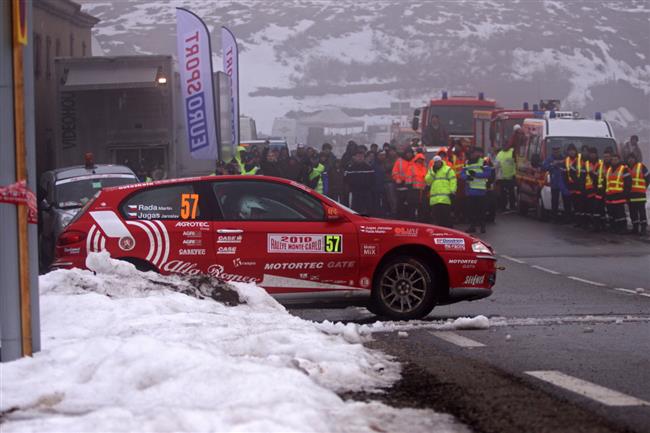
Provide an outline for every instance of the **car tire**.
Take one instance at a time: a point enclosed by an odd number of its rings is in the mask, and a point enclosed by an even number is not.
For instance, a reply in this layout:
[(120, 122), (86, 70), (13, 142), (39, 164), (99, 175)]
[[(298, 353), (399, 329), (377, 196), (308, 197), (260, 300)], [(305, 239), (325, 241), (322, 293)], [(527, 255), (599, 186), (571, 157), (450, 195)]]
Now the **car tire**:
[(394, 320), (407, 320), (423, 318), (431, 312), (436, 302), (436, 282), (432, 268), (419, 258), (401, 255), (392, 258), (383, 264), (375, 276), (369, 309), (374, 314)]
[(158, 271), (156, 267), (150, 263), (144, 260), (133, 258), (127, 257), (129, 258), (121, 258), (120, 260), (133, 264), (137, 270), (141, 272), (145, 272), (152, 271), (158, 273)]

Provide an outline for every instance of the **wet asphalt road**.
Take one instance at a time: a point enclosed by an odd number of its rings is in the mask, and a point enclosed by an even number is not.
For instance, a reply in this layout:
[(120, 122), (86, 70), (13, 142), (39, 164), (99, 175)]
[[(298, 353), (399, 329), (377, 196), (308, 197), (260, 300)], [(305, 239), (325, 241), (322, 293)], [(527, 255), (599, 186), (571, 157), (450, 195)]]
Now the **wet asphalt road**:
[[(623, 431), (650, 432), (650, 239), (592, 233), (509, 214), (499, 216), (483, 238), (494, 246), (500, 264), (507, 267), (499, 275), (494, 295), (487, 299), (436, 308), (428, 319), (437, 320), (483, 314), (492, 320), (488, 330), (460, 330), (441, 334), (426, 328), (408, 330), (408, 335), (389, 332), (374, 334), (370, 345), (395, 355), (405, 366), (404, 383), (398, 384), (392, 403), (430, 407), (452, 413), (477, 431), (513, 432), (596, 431)], [(362, 309), (351, 308), (343, 310), (293, 310), (296, 315), (315, 320), (340, 320), (367, 323), (376, 320)]]

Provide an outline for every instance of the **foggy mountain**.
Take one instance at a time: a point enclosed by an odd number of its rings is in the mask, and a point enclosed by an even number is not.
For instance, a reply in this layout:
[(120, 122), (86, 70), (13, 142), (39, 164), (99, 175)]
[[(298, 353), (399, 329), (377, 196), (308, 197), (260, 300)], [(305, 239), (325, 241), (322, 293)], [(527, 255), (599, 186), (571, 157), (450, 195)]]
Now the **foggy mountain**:
[(618, 140), (627, 139), (629, 133), (642, 132), (641, 141), (647, 143), (650, 139), (650, 5), (647, 0), (600, 1), (396, 1), (201, 1), (130, 1), (102, 2), (83, 0), (84, 10), (101, 19), (94, 32), (107, 55), (151, 54), (175, 54), (175, 6), (187, 7), (202, 17), (212, 32), (215, 68), (221, 65), (219, 27), (227, 25), (238, 38), (241, 51), (240, 63), (242, 114), (253, 115), (262, 131), (269, 132), (274, 118), (293, 110), (311, 111), (328, 106), (366, 109), (385, 108), (397, 100), (410, 101), (416, 107), (445, 88), (452, 94), (477, 94), (480, 90), (503, 106), (519, 108), (523, 101), (535, 102), (542, 98), (562, 98), (563, 109), (577, 110), (587, 117), (600, 110), (614, 123)]

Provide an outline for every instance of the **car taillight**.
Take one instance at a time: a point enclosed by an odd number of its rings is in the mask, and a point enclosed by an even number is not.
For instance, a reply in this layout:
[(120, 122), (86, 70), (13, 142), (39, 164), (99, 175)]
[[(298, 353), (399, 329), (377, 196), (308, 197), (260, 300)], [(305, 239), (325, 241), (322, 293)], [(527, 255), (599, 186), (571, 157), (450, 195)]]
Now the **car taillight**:
[(78, 231), (66, 231), (60, 235), (57, 241), (57, 246), (63, 246), (81, 242), (86, 238), (86, 233)]

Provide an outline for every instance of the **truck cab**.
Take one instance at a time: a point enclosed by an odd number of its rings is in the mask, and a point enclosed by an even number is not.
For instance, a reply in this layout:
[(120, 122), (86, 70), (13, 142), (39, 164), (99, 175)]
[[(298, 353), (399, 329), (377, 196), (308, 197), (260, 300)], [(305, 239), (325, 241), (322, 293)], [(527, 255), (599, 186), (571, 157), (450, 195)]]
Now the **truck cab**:
[(535, 118), (525, 119), (522, 125), (525, 135), (524, 143), (517, 150), (517, 178), (519, 211), (524, 215), (531, 209), (535, 210), (538, 217), (543, 220), (551, 209), (550, 175), (543, 169), (543, 163), (551, 154), (552, 146), (560, 145), (562, 155), (565, 155), (568, 145), (573, 143), (579, 151), (583, 146), (594, 147), (598, 150), (598, 155), (602, 156), (604, 150), (609, 147), (616, 151), (617, 145), (612, 129), (609, 123), (601, 118), (599, 112), (594, 119), (579, 118), (576, 112), (570, 115), (566, 112), (551, 112), (545, 112), (541, 118)]

